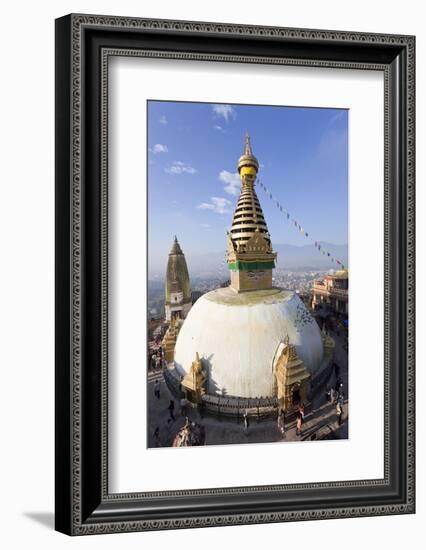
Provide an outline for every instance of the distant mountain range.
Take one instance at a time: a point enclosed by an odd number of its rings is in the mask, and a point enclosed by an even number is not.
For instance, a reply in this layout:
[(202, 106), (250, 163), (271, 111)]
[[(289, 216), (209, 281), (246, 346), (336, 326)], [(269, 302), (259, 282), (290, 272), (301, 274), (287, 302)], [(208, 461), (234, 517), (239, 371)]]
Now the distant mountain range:
[[(329, 257), (321, 253), (312, 245), (299, 246), (287, 244), (274, 244), (274, 250), (278, 253), (277, 262), (277, 268), (304, 271), (321, 269), (339, 269), (338, 263), (332, 262)], [(189, 272), (193, 276), (206, 276), (213, 273), (217, 273), (220, 269), (222, 264), (222, 270), (226, 267), (223, 262), (224, 252), (220, 253), (214, 253), (186, 254)], [(322, 249), (329, 251), (332, 256), (348, 266), (348, 245), (337, 245), (329, 243), (321, 242)], [(151, 276), (164, 276), (165, 266), (160, 268), (155, 265), (151, 265), (149, 271)]]
[[(331, 262), (330, 258), (317, 250), (314, 245), (310, 245), (298, 246), (285, 244), (274, 245), (274, 249), (278, 254), (277, 263), (277, 267), (293, 269), (300, 268), (308, 266), (317, 269), (339, 268), (338, 264)], [(348, 245), (338, 245), (320, 242), (322, 249), (330, 253), (332, 257), (337, 259), (347, 266), (348, 262)]]

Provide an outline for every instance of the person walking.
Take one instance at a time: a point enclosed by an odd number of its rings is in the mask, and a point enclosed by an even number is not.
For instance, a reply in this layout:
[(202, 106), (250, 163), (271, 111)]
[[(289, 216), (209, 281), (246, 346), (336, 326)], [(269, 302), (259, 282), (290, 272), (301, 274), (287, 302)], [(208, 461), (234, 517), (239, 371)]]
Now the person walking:
[(160, 399), (160, 381), (157, 379), (154, 384), (154, 395), (158, 398), (156, 399)]
[(278, 427), (279, 430), (282, 435), (283, 439), (285, 436), (285, 411), (282, 407), (279, 412), (277, 421)]
[(175, 420), (174, 411), (174, 407), (175, 405), (173, 400), (170, 400), (170, 403), (168, 407), (169, 412), (169, 416), (168, 423)]
[(299, 436), (301, 435), (302, 431), (303, 416), (302, 415), (300, 411), (297, 412), (296, 427), (296, 435)]
[(248, 435), (249, 425), (249, 421), (248, 416), (246, 410), (243, 415), (244, 429), (246, 435)]
[(342, 423), (343, 419), (343, 414), (344, 398), (343, 393), (338, 395), (336, 406), (336, 412), (338, 416), (338, 421), (339, 427)]
[(340, 392), (340, 388), (344, 389), (343, 388), (342, 380), (339, 376), (336, 380), (335, 389), (336, 392)]

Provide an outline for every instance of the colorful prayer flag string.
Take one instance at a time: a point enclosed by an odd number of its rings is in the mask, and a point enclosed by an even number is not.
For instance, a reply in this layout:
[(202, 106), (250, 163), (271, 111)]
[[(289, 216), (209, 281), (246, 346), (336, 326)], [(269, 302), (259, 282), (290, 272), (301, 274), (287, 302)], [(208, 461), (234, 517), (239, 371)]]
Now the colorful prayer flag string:
[[(307, 238), (309, 238), (309, 233), (304, 230), (297, 220), (292, 217), (289, 211), (285, 209), (282, 205), (273, 195), (269, 190), (264, 183), (258, 180), (257, 182), (269, 197), (273, 201), (275, 201), (277, 207), (286, 217), (289, 221), (293, 223), (296, 228)], [(330, 252), (324, 249), (323, 248), (318, 241), (314, 241), (311, 236), (311, 241), (316, 249), (325, 256), (329, 257), (332, 262), (336, 263), (344, 269), (345, 267), (343, 263), (337, 259), (332, 256)]]

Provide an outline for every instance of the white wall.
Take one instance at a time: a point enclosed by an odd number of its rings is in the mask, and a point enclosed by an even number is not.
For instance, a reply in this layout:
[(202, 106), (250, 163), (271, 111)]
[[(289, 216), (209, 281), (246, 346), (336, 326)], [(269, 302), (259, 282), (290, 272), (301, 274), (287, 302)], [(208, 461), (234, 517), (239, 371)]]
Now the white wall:
[[(329, 548), (336, 545), (351, 549), (364, 545), (395, 549), (420, 539), (421, 528), (426, 519), (425, 496), (425, 408), (422, 404), (422, 391), (426, 382), (421, 359), (425, 357), (424, 338), (419, 339), (418, 349), (418, 512), (416, 516), (372, 518), (181, 531), (89, 537), (72, 540), (52, 531), (53, 517), (53, 292), (54, 242), (53, 238), (54, 50), (54, 18), (70, 12), (80, 12), (289, 26), (413, 34), (417, 34), (417, 140), (419, 153), (425, 151), (425, 74), (426, 33), (420, 1), (329, 1), (305, 0), (286, 2), (267, 0), (252, 2), (245, 0), (201, 2), (196, 0), (158, 0), (154, 2), (91, 0), (81, 3), (62, 0), (42, 2), (16, 1), (2, 6), (1, 120), (1, 183), (0, 210), (2, 266), (0, 271), (2, 298), (0, 307), (2, 380), (0, 398), (1, 431), (0, 540), (3, 548), (63, 548), (69, 545), (96, 548), (176, 547), (203, 545), (205, 549), (221, 547), (227, 548), (236, 543), (245, 548), (257, 548), (265, 543)], [(425, 156), (419, 154), (417, 170), (418, 190), (418, 282), (425, 280), (425, 259), (421, 237), (425, 230), (424, 216), (420, 215), (425, 204)], [(418, 284), (418, 334), (425, 334), (424, 285)]]

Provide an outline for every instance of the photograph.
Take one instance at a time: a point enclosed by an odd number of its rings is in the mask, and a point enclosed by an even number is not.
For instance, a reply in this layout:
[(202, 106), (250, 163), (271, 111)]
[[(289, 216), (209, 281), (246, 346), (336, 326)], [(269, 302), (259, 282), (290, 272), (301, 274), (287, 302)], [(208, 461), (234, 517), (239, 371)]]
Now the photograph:
[[(291, 15), (294, 6), (269, 13), (262, 3), (246, 22), (247, 6), (227, 7), (230, 22), (220, 22), (216, 5), (210, 7), (213, 20), (173, 3), (161, 12), (129, 15), (70, 13), (58, 8), (55, 29), (55, 398), (54, 463), (43, 461), (55, 475), (55, 530), (73, 536), (122, 534), (124, 547), (131, 532), (172, 531), (175, 546), (180, 534), (185, 545), (204, 528), (227, 526), (222, 543), (202, 536), (201, 545), (228, 545), (235, 528), (265, 524), (297, 545), (301, 531), (292, 522), (316, 525), (307, 539), (330, 542), (325, 519), (352, 548), (359, 538), (347, 535), (351, 517), (371, 529), (368, 535), (401, 545), (416, 512), (415, 369), (415, 286), (416, 50), (416, 31), (422, 31), (419, 17), (412, 19), (399, 10), (392, 23), (383, 19), (383, 10), (372, 8), (367, 28), (364, 9), (329, 16), (323, 6), (312, 3), (309, 21)], [(22, 201), (22, 186), (10, 186), (27, 209), (34, 201)], [(41, 191), (28, 177), (33, 195)], [(31, 139), (31, 151), (44, 140)], [(40, 393), (25, 383), (37, 401)], [(52, 126), (37, 124), (51, 135)], [(264, 529), (255, 546), (265, 542)], [(20, 327), (23, 318), (14, 302)], [(28, 88), (22, 73), (14, 72)]]
[(147, 122), (147, 363), (141, 365), (147, 376), (147, 448), (303, 442), (349, 439), (349, 252), (348, 109), (305, 106), (233, 104), (162, 100), (147, 100)]

